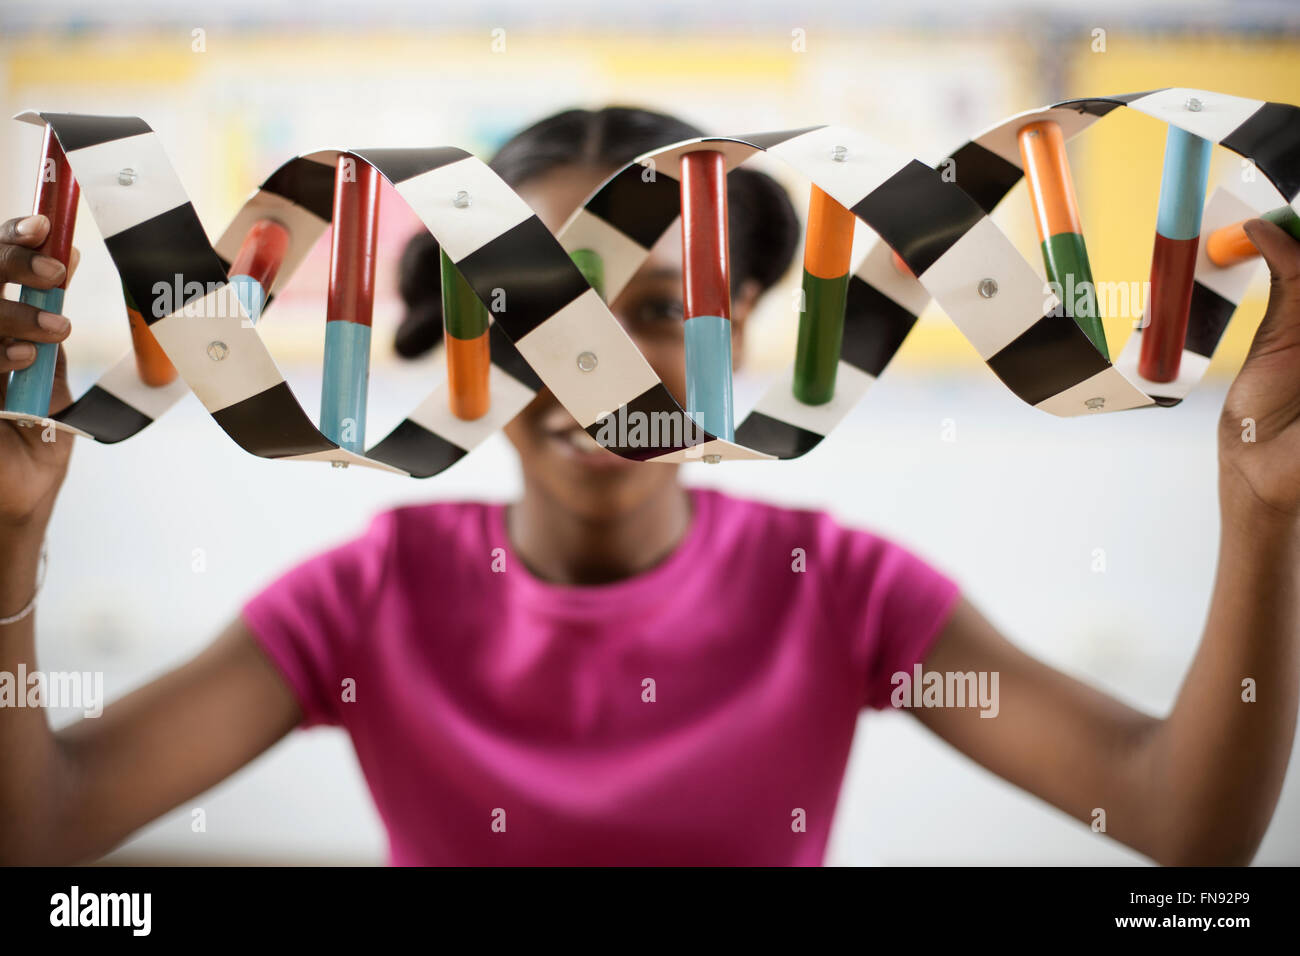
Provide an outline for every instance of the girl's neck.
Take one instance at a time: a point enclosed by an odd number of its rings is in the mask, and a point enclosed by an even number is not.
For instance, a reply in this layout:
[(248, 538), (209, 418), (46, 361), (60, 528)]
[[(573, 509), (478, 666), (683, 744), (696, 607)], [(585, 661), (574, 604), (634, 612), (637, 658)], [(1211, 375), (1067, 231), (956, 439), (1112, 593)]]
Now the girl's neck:
[(678, 546), (690, 525), (692, 505), (688, 491), (676, 482), (669, 483), (639, 505), (609, 516), (587, 517), (562, 506), (538, 487), (527, 482), (521, 500), (507, 508), (506, 521), (511, 544), (530, 571), (542, 580), (561, 585), (602, 585), (636, 575), (658, 564)]

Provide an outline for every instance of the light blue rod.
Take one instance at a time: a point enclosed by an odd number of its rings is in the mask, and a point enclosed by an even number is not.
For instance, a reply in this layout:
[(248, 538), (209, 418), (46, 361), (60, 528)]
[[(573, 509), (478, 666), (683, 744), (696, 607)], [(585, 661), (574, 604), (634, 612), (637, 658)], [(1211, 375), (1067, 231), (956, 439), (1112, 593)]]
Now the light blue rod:
[(1157, 219), (1157, 232), (1168, 239), (1181, 240), (1196, 238), (1200, 233), (1212, 148), (1212, 143), (1170, 124), (1167, 136)]
[(320, 431), (342, 448), (359, 453), (364, 450), (371, 333), (371, 327), (347, 321), (326, 322)]
[(249, 275), (237, 274), (229, 276), (229, 283), (235, 288), (235, 293), (249, 316), (252, 323), (256, 325), (266, 301), (266, 295), (260, 283)]
[[(8, 383), (5, 405), (6, 411), (28, 414), (41, 418), (48, 417), (58, 351), (58, 343), (36, 343), (36, 360), (26, 368), (14, 371)], [(41, 290), (22, 286), (20, 294), (20, 302), (44, 311), (60, 314), (63, 308), (64, 288)]]
[(704, 429), (716, 437), (730, 441), (734, 440), (731, 338), (731, 322), (720, 316), (700, 315), (684, 321), (685, 342), (687, 410)]

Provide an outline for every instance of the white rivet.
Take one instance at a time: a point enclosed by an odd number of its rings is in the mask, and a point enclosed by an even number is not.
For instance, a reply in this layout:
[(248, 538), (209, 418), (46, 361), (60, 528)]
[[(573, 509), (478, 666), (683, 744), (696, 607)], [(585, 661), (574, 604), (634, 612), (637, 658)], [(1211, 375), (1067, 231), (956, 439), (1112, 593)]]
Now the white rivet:
[(462, 189), (457, 192), (453, 199), (453, 205), (458, 208), (468, 208), (471, 204), (470, 193), (466, 190)]
[(1188, 111), (1197, 112), (1201, 111), (1203, 107), (1202, 101), (1195, 97), (1190, 97), (1185, 101), (1185, 106)]
[(214, 361), (222, 361), (228, 356), (229, 352), (228, 346), (223, 342), (214, 340), (208, 344), (206, 351), (209, 357)]
[(122, 168), (118, 174), (118, 181), (120, 185), (129, 186), (133, 184), (137, 178), (137, 174), (133, 168)]
[(832, 153), (831, 157), (834, 162), (845, 162), (847, 158), (847, 147), (840, 145), (836, 145), (832, 147)]
[(998, 293), (998, 283), (992, 278), (983, 278), (979, 284), (978, 289), (980, 295), (987, 299), (993, 298)]
[(702, 457), (703, 462), (709, 464), (717, 464), (721, 462), (722, 458), (720, 454), (707, 454)]
[(597, 356), (593, 353), (589, 351), (584, 351), (577, 356), (577, 365), (580, 370), (584, 372), (589, 372), (595, 369), (598, 363)]
[(1084, 404), (1088, 409), (1094, 409), (1103, 408), (1105, 401), (1105, 397), (1094, 397), (1086, 400)]

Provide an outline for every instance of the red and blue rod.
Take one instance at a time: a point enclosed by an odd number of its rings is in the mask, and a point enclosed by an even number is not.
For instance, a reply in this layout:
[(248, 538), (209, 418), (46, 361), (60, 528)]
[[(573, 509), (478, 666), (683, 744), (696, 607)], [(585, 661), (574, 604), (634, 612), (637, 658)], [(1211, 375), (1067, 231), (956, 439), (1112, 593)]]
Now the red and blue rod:
[(229, 280), (253, 325), (258, 321), (288, 250), (291, 236), (284, 225), (272, 219), (262, 219), (255, 222), (246, 235), (229, 270)]
[(1150, 278), (1147, 324), (1142, 333), (1138, 370), (1142, 377), (1151, 382), (1172, 382), (1178, 376), (1186, 335), (1212, 147), (1210, 142), (1171, 124), (1168, 130)]
[(687, 410), (700, 426), (712, 435), (729, 441), (734, 439), (727, 204), (725, 159), (719, 151), (701, 150), (681, 155), (681, 215), (683, 246), (683, 312), (684, 318)]
[(354, 157), (340, 154), (336, 170), (320, 424), (320, 431), (342, 448), (356, 452), (363, 452), (369, 372), (380, 176), (372, 166)]
[[(50, 223), (47, 239), (35, 251), (69, 265), (79, 194), (79, 188), (61, 147), (51, 128), (46, 127), (41, 167), (32, 213), (46, 216)], [(44, 418), (48, 416), (58, 351), (58, 343), (37, 343), (35, 361), (26, 368), (14, 371), (8, 383), (4, 410)], [(22, 286), (19, 301), (44, 311), (62, 313), (67, 280), (66, 272), (64, 280), (58, 287), (46, 290)]]

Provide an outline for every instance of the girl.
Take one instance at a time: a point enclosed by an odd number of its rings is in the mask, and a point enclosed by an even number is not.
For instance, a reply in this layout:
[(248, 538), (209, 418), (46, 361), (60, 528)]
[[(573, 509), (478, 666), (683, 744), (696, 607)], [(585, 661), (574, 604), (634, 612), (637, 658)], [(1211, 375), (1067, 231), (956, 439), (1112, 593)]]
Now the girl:
[[(523, 497), (509, 506), (434, 503), (381, 513), (361, 537), (305, 562), (252, 598), (207, 650), (183, 666), (56, 735), (38, 709), (6, 708), (0, 714), (0, 860), (16, 864), (92, 860), (156, 817), (212, 787), (300, 725), (337, 724), (349, 731), (399, 864), (820, 864), (859, 710), (890, 706), (896, 673), (998, 673), (1000, 696), (995, 720), (970, 707), (922, 708), (912, 715), (974, 760), (1083, 821), (1104, 807), (1110, 835), (1163, 863), (1248, 863), (1268, 826), (1285, 773), (1296, 721), (1300, 623), (1300, 245), (1268, 222), (1248, 227), (1274, 274), (1268, 312), (1226, 401), (1220, 428), (1221, 557), (1203, 640), (1170, 714), (1145, 715), (1021, 653), (960, 595), (957, 584), (899, 546), (816, 513), (778, 508), (680, 486), (676, 466), (628, 463), (593, 443), (546, 390), (505, 429), (523, 467)], [(502, 148), (492, 164), (554, 231), (607, 175), (639, 154), (700, 132), (661, 113), (614, 108), (566, 111), (524, 130)], [(0, 670), (36, 669), (32, 600), (44, 535), (72, 444), (3, 422), (0, 437), (0, 618)], [(791, 260), (799, 229), (789, 201), (773, 180), (743, 169), (730, 175), (734, 334)], [(667, 235), (611, 308), (680, 402), (684, 393), (679, 235)], [(397, 345), (408, 356), (430, 348), (439, 336), (437, 247), (424, 235), (404, 255), (401, 287), (409, 308)], [(64, 267), (35, 255), (49, 222), (30, 216), (0, 226), (0, 279), (46, 289), (61, 281)], [(0, 371), (28, 366), (35, 342), (62, 342), (68, 321), (7, 300), (0, 305)], [(53, 408), (71, 401), (61, 364)], [(1239, 440), (1242, 418), (1256, 420), (1257, 442)], [(1258, 682), (1257, 703), (1242, 702), (1242, 678)], [(806, 572), (791, 570), (793, 549), (805, 549)]]

